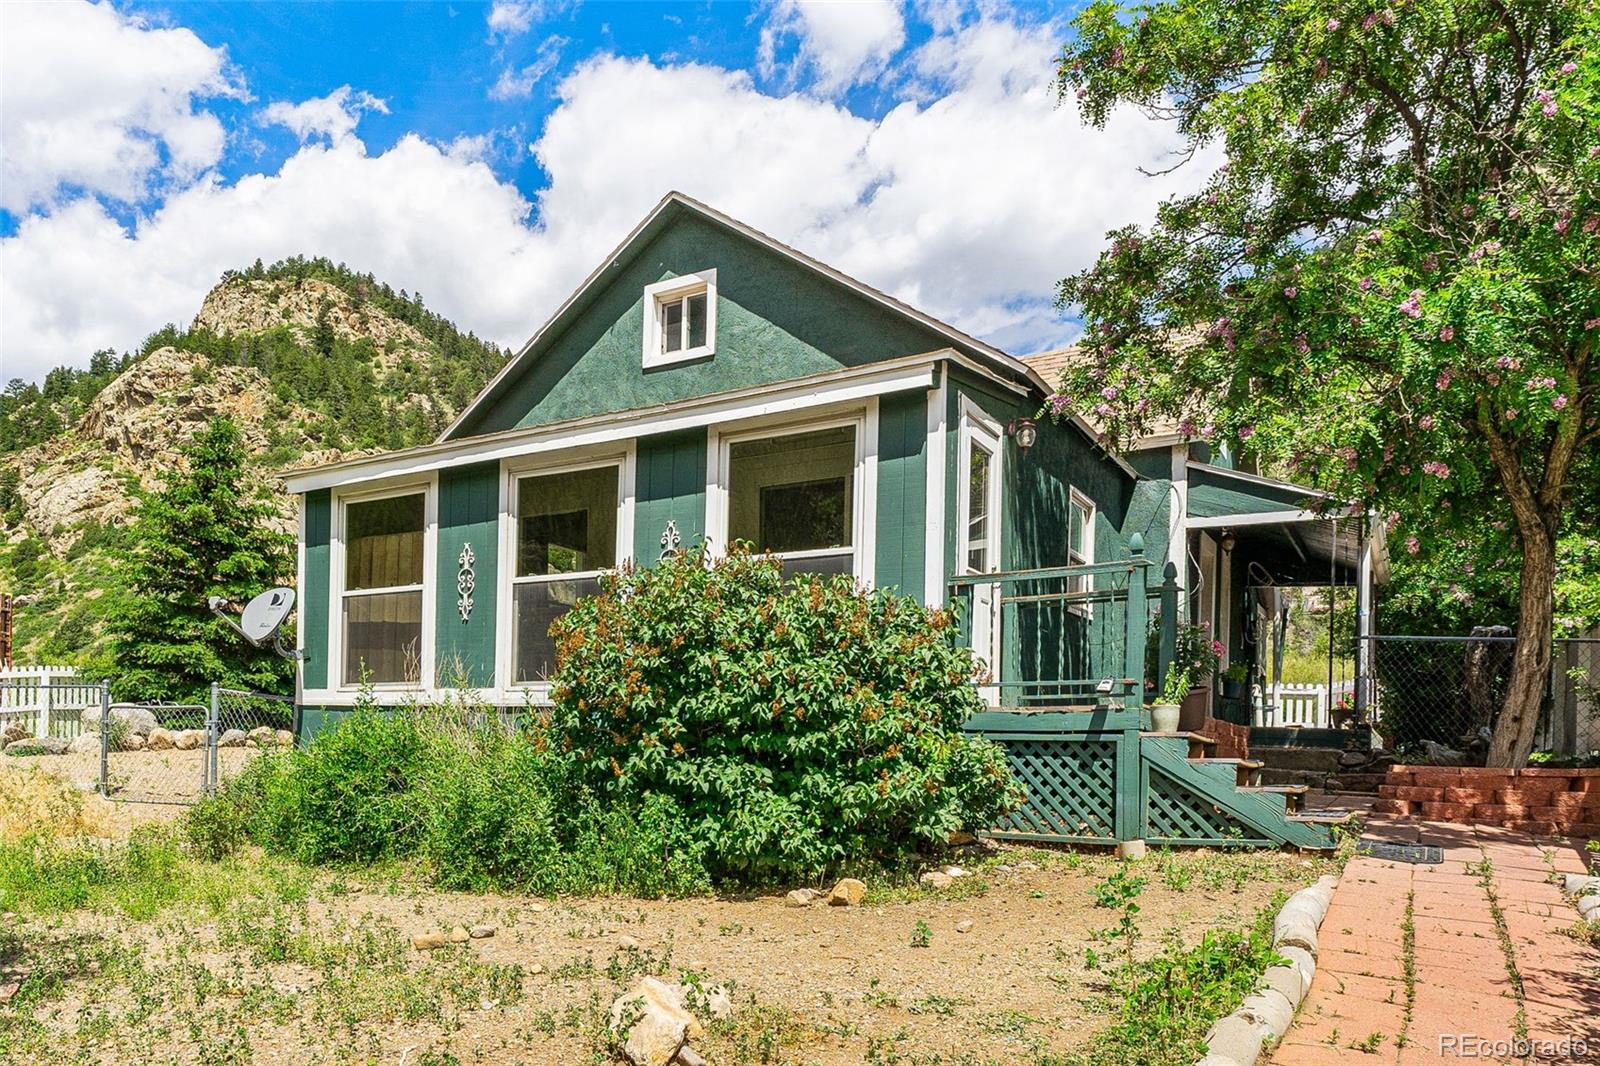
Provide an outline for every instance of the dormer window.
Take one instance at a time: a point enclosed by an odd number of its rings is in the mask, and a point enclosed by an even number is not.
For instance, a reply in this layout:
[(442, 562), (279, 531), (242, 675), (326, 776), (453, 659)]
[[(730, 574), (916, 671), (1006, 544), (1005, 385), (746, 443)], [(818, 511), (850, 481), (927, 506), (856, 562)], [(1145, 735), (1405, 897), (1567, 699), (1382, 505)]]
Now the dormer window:
[(716, 326), (716, 271), (712, 269), (672, 278), (647, 286), (644, 293), (645, 315), (644, 326), (643, 365), (646, 369), (707, 358), (714, 354)]

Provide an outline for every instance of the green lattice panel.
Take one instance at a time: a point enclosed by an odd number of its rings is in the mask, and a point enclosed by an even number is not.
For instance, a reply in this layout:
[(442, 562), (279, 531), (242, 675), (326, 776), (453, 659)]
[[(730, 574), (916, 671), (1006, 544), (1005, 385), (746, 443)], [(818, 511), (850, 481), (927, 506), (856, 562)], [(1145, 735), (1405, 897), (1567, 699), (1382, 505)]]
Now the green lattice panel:
[(1246, 824), (1234, 818), (1205, 796), (1194, 791), (1156, 767), (1150, 767), (1148, 775), (1147, 809), (1149, 838), (1157, 840), (1208, 842), (1221, 840), (1256, 841), (1260, 835)]
[(1002, 741), (1013, 776), (1027, 788), (1028, 798), (1023, 807), (1007, 816), (994, 831), (994, 835), (1069, 841), (1090, 838), (1114, 838), (1116, 745), (1115, 740), (1051, 738), (1047, 739), (1009, 739)]

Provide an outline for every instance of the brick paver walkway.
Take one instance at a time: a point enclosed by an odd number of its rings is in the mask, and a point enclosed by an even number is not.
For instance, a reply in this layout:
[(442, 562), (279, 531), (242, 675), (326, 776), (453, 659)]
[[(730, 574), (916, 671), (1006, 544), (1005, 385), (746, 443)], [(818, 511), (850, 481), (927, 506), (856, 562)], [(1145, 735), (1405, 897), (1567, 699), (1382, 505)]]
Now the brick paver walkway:
[[(1346, 869), (1319, 934), (1319, 963), (1314, 983), (1282, 1045), (1271, 1055), (1274, 1066), (1345, 1066), (1469, 1061), (1475, 1063), (1600, 1063), (1600, 952), (1567, 935), (1577, 921), (1577, 912), (1551, 881), (1550, 872), (1583, 872), (1582, 851), (1568, 842), (1544, 841), (1504, 829), (1374, 818), (1368, 822), (1365, 837), (1439, 846), (1445, 855), (1442, 865), (1410, 865), (1357, 856)], [(1523, 1059), (1512, 1042), (1524, 1037), (1536, 1053)]]

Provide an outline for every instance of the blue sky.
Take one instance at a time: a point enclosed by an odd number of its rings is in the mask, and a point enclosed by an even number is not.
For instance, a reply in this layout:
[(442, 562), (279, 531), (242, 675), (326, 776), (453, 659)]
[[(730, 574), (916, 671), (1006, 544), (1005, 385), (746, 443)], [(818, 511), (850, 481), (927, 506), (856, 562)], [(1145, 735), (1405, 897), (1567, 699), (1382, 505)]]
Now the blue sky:
[(1106, 229), (1149, 216), (1160, 197), (1197, 181), (1198, 173), (1146, 179), (1137, 168), (1165, 161), (1171, 133), (1134, 115), (1117, 116), (1105, 131), (1086, 129), (1053, 89), (1053, 61), (1067, 32), (1068, 7), (779, 0), (755, 5), (498, 0), (494, 3), (68, 3), (0, 5), (0, 141), (0, 377), (36, 378), (54, 364), (83, 365), (96, 347), (128, 348), (167, 321), (188, 321), (223, 269), (297, 253), (328, 255), (415, 292), (467, 329), (515, 346), (668, 189), (681, 189), (963, 328), (1019, 353), (1069, 341), (1077, 327), (1050, 302), (1055, 281), (1091, 260)]

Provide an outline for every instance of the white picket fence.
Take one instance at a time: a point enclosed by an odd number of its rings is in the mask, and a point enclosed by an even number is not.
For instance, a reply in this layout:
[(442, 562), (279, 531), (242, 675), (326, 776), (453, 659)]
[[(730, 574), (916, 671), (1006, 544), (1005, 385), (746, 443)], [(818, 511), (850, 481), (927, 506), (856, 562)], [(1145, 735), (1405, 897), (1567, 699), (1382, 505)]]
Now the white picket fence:
[(1279, 726), (1299, 726), (1309, 728), (1327, 728), (1331, 726), (1331, 710), (1344, 696), (1354, 700), (1354, 681), (1349, 681), (1333, 685), (1331, 696), (1328, 684), (1278, 684), (1271, 686), (1268, 696), (1269, 703), (1276, 709), (1268, 724)]
[(71, 740), (83, 731), (82, 715), (85, 710), (99, 707), (101, 699), (99, 686), (79, 678), (74, 668), (62, 666), (33, 666), (0, 668), (0, 729), (11, 723), (19, 724), (32, 736), (55, 736)]

